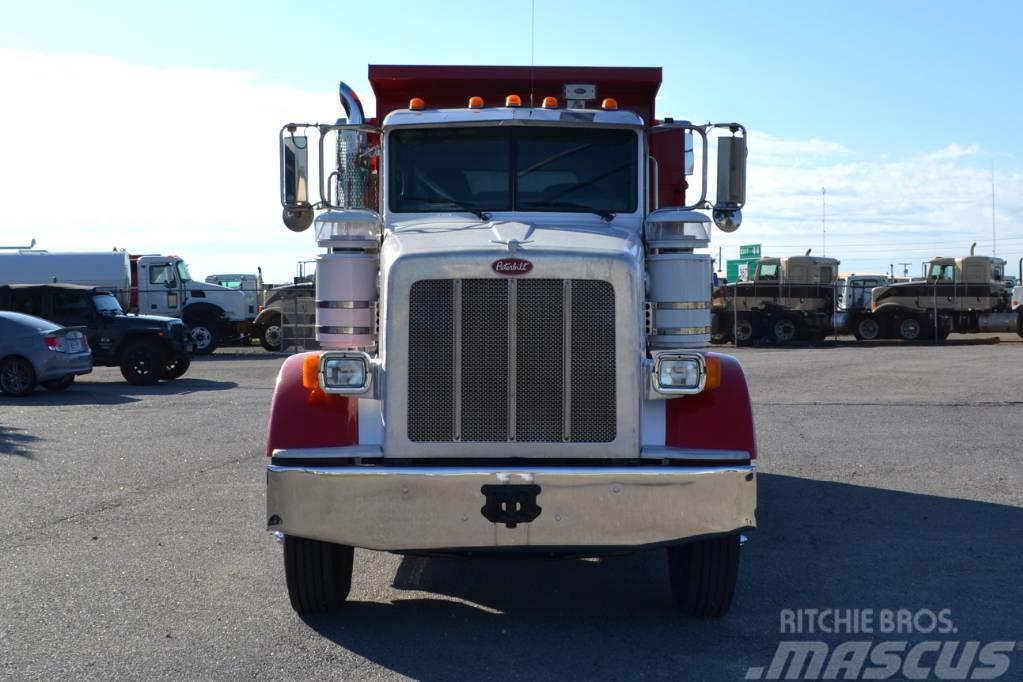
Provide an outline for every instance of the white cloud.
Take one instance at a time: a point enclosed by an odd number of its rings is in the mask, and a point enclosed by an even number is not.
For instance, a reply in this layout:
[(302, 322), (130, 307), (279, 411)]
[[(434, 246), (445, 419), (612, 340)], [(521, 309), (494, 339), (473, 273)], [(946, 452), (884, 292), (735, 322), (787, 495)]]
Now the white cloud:
[[(910, 271), (916, 273), (919, 262), (934, 256), (966, 253), (971, 241), (978, 241), (978, 253), (991, 253), (991, 158), (975, 144), (952, 144), (904, 159), (870, 157), (838, 144), (812, 140), (787, 140), (751, 132), (749, 146), (748, 200), (742, 228), (732, 235), (714, 237), (724, 248), (724, 258), (736, 257), (738, 244), (761, 242), (772, 255), (787, 255), (813, 248), (816, 254), (822, 251), (822, 188), (826, 188), (827, 254), (842, 259), (844, 269), (887, 269), (890, 263), (911, 262)], [(1023, 251), (1023, 172), (1012, 164), (1000, 163), (995, 175), (997, 212), (998, 254), (1014, 264)]]
[(269, 279), (290, 279), (297, 260), (310, 258), (317, 252), (311, 233), (291, 234), (280, 224), (277, 131), (285, 121), (334, 120), (341, 110), (334, 92), (311, 93), (261, 84), (255, 74), (235, 71), (139, 67), (96, 56), (59, 57), (13, 50), (0, 50), (0, 91), (5, 93), (5, 106), (0, 109), (0, 127), (7, 132), (0, 182), (4, 198), (0, 205), (0, 244), (25, 243), (34, 236), (42, 249), (69, 250), (125, 248), (133, 252), (174, 252), (189, 260), (196, 274), (229, 271), (253, 272), (260, 264)]

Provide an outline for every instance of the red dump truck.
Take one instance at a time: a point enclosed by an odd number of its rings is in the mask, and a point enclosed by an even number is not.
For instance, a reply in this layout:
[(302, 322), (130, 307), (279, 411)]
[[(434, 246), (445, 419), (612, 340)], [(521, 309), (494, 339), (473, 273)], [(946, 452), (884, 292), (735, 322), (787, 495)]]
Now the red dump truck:
[[(293, 608), (302, 613), (337, 610), (349, 595), (355, 547), (407, 554), (588, 556), (652, 548), (665, 550), (674, 601), (685, 612), (711, 617), (728, 611), (737, 582), (741, 533), (755, 526), (757, 449), (747, 381), (736, 358), (709, 352), (712, 259), (707, 253), (712, 222), (727, 232), (738, 228), (745, 199), (746, 130), (738, 123), (698, 124), (655, 113), (661, 68), (370, 66), (369, 79), (376, 97), (376, 118), (367, 118), (355, 91), (341, 83), (343, 118), (334, 123), (288, 123), (280, 131), (283, 220), (292, 231), (311, 227), (322, 250), (316, 269), (316, 329), (321, 351), (290, 356), (280, 370), (272, 401), (267, 438), (267, 527), (282, 539), (287, 587)], [(708, 201), (708, 153), (717, 153), (716, 200)]]

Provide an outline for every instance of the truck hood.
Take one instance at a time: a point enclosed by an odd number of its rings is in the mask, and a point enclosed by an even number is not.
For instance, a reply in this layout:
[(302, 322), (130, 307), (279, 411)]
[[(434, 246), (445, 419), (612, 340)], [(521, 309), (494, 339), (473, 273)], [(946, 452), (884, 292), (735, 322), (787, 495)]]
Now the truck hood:
[(384, 267), (398, 258), (431, 255), (443, 252), (459, 257), (478, 255), (498, 259), (504, 257), (529, 258), (533, 255), (549, 255), (553, 254), (627, 257), (639, 262), (643, 252), (638, 230), (607, 223), (594, 216), (591, 221), (588, 216), (585, 220), (574, 219), (555, 221), (538, 220), (534, 222), (495, 220), (484, 222), (456, 218), (444, 219), (433, 218), (402, 222), (395, 225), (384, 243), (383, 254)]
[(119, 324), (132, 328), (143, 329), (162, 328), (170, 324), (182, 324), (181, 320), (177, 318), (151, 315), (144, 315), (128, 314), (126, 315), (112, 316), (104, 319), (110, 319), (117, 320)]

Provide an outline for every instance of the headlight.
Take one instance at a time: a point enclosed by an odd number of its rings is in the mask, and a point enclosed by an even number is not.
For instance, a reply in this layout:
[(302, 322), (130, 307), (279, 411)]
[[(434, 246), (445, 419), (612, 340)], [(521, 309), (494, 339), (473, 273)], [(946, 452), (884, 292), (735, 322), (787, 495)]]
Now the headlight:
[(654, 389), (660, 394), (693, 394), (718, 387), (721, 382), (721, 362), (719, 357), (696, 354), (665, 353), (657, 356), (654, 368)]
[(370, 358), (367, 354), (359, 352), (327, 352), (321, 355), (319, 362), (319, 385), (325, 393), (348, 394), (363, 394), (370, 388), (372, 378)]

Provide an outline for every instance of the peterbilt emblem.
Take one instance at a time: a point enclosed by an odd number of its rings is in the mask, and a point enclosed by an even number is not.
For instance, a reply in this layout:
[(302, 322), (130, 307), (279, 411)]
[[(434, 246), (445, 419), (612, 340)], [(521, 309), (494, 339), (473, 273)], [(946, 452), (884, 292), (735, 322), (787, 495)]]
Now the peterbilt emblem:
[(528, 260), (517, 258), (503, 258), (492, 262), (492, 269), (498, 274), (514, 276), (522, 275), (530, 272), (534, 265)]

